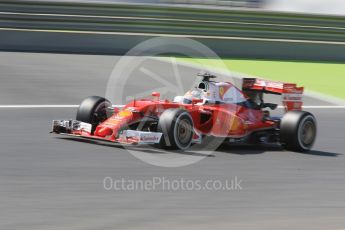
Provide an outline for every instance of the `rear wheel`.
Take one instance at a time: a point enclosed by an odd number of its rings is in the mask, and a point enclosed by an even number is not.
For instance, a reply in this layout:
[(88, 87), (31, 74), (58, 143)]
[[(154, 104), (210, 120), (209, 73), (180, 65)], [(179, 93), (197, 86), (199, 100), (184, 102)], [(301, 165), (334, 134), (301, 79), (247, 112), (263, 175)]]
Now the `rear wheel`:
[(166, 109), (161, 115), (159, 119), (157, 130), (163, 133), (160, 144), (162, 147), (166, 147), (170, 149), (178, 149), (183, 150), (188, 149), (191, 145), (194, 132), (193, 129), (193, 122), (191, 117), (189, 113), (182, 109)]
[(288, 111), (283, 117), (281, 121), (280, 128), (280, 137), (282, 145), (287, 149), (293, 151), (302, 152), (309, 151), (312, 147), (316, 138), (317, 130), (316, 119), (311, 113), (303, 111)]
[(108, 100), (104, 98), (97, 96), (91, 96), (83, 100), (78, 109), (77, 113), (76, 120), (92, 124), (92, 132), (93, 132), (98, 124), (103, 121), (107, 118), (107, 114), (106, 109), (111, 106), (111, 102)]

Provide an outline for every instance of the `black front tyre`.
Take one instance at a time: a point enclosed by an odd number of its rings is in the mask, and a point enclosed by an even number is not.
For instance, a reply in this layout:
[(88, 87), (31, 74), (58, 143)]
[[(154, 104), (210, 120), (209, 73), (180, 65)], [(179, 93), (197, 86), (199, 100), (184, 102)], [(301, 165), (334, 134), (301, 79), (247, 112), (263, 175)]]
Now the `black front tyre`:
[(317, 126), (315, 117), (311, 113), (303, 111), (290, 111), (285, 114), (281, 120), (280, 127), (280, 140), (283, 146), (288, 150), (300, 152), (304, 152), (309, 151), (312, 147), (316, 138), (317, 130)]
[(78, 109), (76, 117), (76, 120), (92, 124), (92, 132), (93, 132), (96, 126), (107, 118), (107, 107), (111, 107), (111, 102), (108, 100), (104, 98), (97, 96), (90, 96), (83, 100)]
[(166, 109), (161, 115), (159, 119), (157, 131), (163, 133), (160, 145), (165, 148), (174, 149), (186, 150), (191, 146), (192, 140), (194, 134), (193, 125), (193, 121), (190, 115), (186, 110), (180, 109)]

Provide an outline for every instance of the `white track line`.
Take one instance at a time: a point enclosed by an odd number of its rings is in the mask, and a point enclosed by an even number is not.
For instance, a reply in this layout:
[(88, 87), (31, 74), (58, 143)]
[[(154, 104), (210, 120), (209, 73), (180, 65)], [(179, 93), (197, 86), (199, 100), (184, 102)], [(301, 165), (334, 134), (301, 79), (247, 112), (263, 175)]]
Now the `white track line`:
[(311, 40), (277, 39), (271, 38), (243, 37), (215, 36), (199, 35), (177, 34), (171, 34), (149, 33), (139, 33), (117, 32), (93, 31), (83, 31), (63, 30), (41, 29), (35, 29), (13, 28), (7, 28), (1, 27), (0, 31), (10, 31), (33, 32), (57, 33), (82, 34), (86, 34), (109, 35), (132, 36), (162, 37), (183, 38), (211, 39), (226, 40), (237, 40), (254, 41), (277, 42), (291, 43), (318, 44), (341, 45), (345, 45), (345, 42), (325, 41), (315, 40)]
[[(304, 109), (345, 109), (345, 106), (335, 105), (309, 105), (311, 106), (306, 105), (308, 106), (303, 106)], [(282, 106), (278, 106), (278, 108), (285, 108)]]
[[(0, 105), (0, 109), (3, 108), (3, 109), (10, 108), (22, 108), (26, 109), (37, 108), (76, 108), (80, 106), (78, 105)], [(308, 106), (303, 106), (303, 108), (308, 109), (345, 109), (345, 106), (333, 105), (309, 105), (311, 106), (306, 105)], [(278, 106), (278, 108), (285, 108), (282, 106)]]
[(79, 105), (0, 105), (0, 108), (74, 108), (79, 107)]
[(243, 22), (233, 21), (228, 21), (206, 20), (185, 19), (167, 18), (144, 17), (130, 17), (118, 16), (86, 15), (76, 14), (78, 15), (66, 14), (59, 14), (37, 13), (14, 12), (0, 12), (0, 14), (7, 15), (13, 15), (36, 16), (42, 16), (61, 17), (65, 17), (88, 18), (110, 19), (114, 19), (138, 20), (163, 21), (187, 22), (208, 23), (231, 24), (247, 25), (270, 26), (290, 27), (303, 28), (327, 29), (345, 30), (345, 28), (343, 27), (321, 26), (307, 25), (290, 24), (268, 23)]

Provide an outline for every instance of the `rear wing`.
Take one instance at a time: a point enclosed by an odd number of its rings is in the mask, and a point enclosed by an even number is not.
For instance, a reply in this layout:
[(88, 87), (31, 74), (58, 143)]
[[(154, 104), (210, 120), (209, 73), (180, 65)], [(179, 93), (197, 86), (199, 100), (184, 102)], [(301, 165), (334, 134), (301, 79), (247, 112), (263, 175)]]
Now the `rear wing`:
[(304, 87), (299, 87), (295, 84), (291, 83), (285, 83), (274, 81), (266, 80), (255, 78), (243, 78), (242, 89), (245, 93), (252, 91), (261, 93), (271, 94), (282, 95), (282, 102), (284, 107), (286, 111), (293, 110), (301, 110), (303, 103), (302, 98)]

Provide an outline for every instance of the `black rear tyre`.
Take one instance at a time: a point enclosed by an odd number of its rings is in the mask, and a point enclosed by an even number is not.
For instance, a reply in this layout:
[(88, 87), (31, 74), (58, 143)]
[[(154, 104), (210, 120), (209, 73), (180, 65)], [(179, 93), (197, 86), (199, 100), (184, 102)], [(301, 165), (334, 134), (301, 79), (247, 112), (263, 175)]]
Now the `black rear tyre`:
[(190, 115), (186, 110), (180, 109), (166, 109), (161, 115), (158, 122), (157, 131), (163, 133), (160, 145), (165, 148), (171, 149), (175, 149), (186, 150), (191, 146), (192, 140), (194, 134), (193, 125), (193, 121)]
[(111, 106), (111, 102), (108, 100), (104, 98), (97, 96), (91, 96), (83, 100), (78, 109), (76, 117), (76, 120), (92, 124), (92, 132), (93, 132), (96, 126), (107, 118), (107, 114), (106, 109)]
[(280, 124), (280, 139), (283, 146), (285, 148), (292, 151), (303, 152), (309, 151), (312, 147), (316, 138), (317, 130), (317, 126), (315, 117), (311, 113), (303, 111), (288, 111), (283, 117)]

